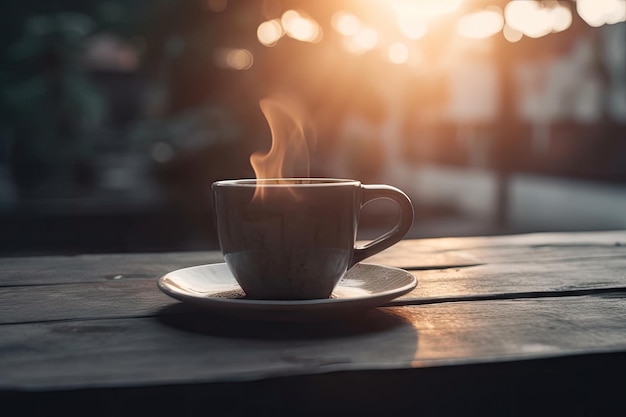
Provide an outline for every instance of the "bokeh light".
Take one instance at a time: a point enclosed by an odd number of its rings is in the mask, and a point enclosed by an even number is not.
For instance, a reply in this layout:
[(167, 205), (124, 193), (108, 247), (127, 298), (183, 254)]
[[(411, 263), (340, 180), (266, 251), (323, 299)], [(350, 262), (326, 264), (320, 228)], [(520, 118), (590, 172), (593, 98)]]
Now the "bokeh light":
[(566, 6), (558, 2), (549, 4), (555, 4), (555, 7), (548, 7), (534, 0), (530, 0), (524, 1), (517, 0), (507, 3), (504, 13), (508, 27), (513, 30), (521, 32), (522, 34), (532, 38), (538, 38), (546, 35), (552, 32), (559, 32), (568, 29), (571, 25), (572, 21), (571, 10)]
[(379, 40), (379, 36), (377, 32), (372, 28), (368, 27), (362, 27), (360, 31), (355, 35), (344, 39), (344, 46), (351, 52), (357, 54), (361, 54), (373, 49), (378, 45)]
[(404, 15), (399, 13), (397, 16), (397, 23), (398, 27), (405, 37), (414, 40), (422, 38), (427, 33), (428, 29), (428, 24), (425, 20), (418, 16)]
[(332, 27), (339, 33), (345, 36), (352, 36), (358, 33), (361, 28), (361, 23), (358, 17), (352, 14), (345, 12), (341, 11), (336, 13), (332, 16), (331, 23)]
[(417, 1), (403, 0), (390, 0), (385, 3), (390, 3), (394, 11), (396, 18), (398, 27), (405, 37), (415, 40), (422, 38), (427, 33), (429, 21), (441, 16), (457, 11), (463, 2), (463, 0), (421, 0)]
[(572, 22), (572, 15), (571, 11), (569, 7), (563, 4), (559, 3), (556, 7), (551, 10), (552, 22), (552, 32), (559, 32), (563, 31), (567, 29), (571, 26)]
[(407, 62), (409, 58), (409, 50), (405, 43), (397, 42), (390, 45), (387, 52), (389, 61), (395, 64), (402, 64)]
[(532, 19), (529, 19), (525, 24), (523, 32), (526, 36), (533, 38), (538, 38), (546, 35), (552, 32), (552, 18), (551, 14), (549, 10), (544, 8), (538, 8), (533, 14)]
[(266, 46), (274, 46), (281, 38), (285, 33), (281, 24), (280, 20), (276, 19), (271, 20), (263, 22), (259, 26), (257, 30), (257, 37), (260, 43)]
[(626, 21), (626, 0), (578, 0), (576, 3), (578, 13), (586, 23), (593, 27), (598, 27), (607, 24), (613, 24)]
[(282, 26), (289, 37), (304, 42), (316, 43), (321, 41), (323, 35), (321, 27), (315, 20), (300, 12), (293, 10), (289, 10), (282, 14), (281, 20)]
[(153, 160), (160, 163), (165, 163), (169, 161), (173, 158), (175, 153), (172, 147), (169, 143), (163, 142), (157, 142), (152, 145), (150, 150), (150, 154)]
[(252, 53), (246, 49), (239, 49), (221, 48), (216, 50), (214, 56), (216, 65), (225, 68), (233, 70), (246, 70), (252, 67), (254, 60)]
[(523, 37), (523, 33), (513, 28), (507, 24), (505, 24), (503, 28), (503, 35), (506, 40), (512, 43), (514, 43), (520, 41)]
[(495, 7), (463, 16), (458, 22), (457, 29), (459, 34), (468, 38), (483, 39), (494, 35), (502, 30), (504, 21), (500, 7)]
[(397, 15), (409, 16), (426, 20), (452, 13), (458, 10), (464, 1), (462, 0), (382, 0), (387, 4), (391, 4)]

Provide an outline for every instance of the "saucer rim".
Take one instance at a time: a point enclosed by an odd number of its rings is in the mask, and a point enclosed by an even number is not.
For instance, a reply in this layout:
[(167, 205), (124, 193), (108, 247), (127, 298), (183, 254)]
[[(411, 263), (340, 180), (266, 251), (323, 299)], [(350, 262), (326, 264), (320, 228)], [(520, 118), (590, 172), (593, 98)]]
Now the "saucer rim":
[[(360, 262), (355, 265), (366, 265), (395, 271), (402, 274), (409, 279), (408, 283), (398, 287), (379, 292), (352, 297), (299, 300), (260, 300), (205, 296), (194, 296), (184, 292), (177, 292), (165, 283), (166, 278), (172, 279), (171, 275), (187, 270), (201, 268), (228, 267), (224, 262), (191, 266), (171, 271), (161, 276), (157, 281), (158, 288), (165, 294), (181, 301), (207, 307), (211, 305), (234, 309), (243, 308), (267, 308), (279, 310), (288, 310), (300, 307), (313, 308), (327, 308), (331, 306), (372, 302), (381, 299), (382, 303), (372, 306), (374, 307), (406, 294), (413, 290), (418, 284), (417, 278), (408, 271), (397, 267), (364, 262)], [(231, 290), (242, 289), (235, 280)], [(341, 286), (341, 280), (336, 286)]]

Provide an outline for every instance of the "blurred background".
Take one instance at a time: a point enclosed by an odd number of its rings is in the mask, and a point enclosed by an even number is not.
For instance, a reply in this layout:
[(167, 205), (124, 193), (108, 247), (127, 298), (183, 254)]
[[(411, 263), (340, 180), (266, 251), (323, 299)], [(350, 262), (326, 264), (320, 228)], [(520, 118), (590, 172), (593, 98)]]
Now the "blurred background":
[[(467, 236), (542, 231), (626, 229), (626, 0), (535, 1), (517, 0), (31, 0), (2, 5), (0, 28), (0, 256), (102, 252), (137, 252), (218, 249), (211, 205), (210, 184), (218, 179), (255, 177), (249, 156), (270, 151), (273, 135), (258, 102), (277, 96), (306, 123), (304, 140), (311, 176), (350, 177), (366, 183), (387, 183), (405, 190), (416, 206), (416, 223), (409, 237)], [(393, 223), (393, 208), (382, 202), (366, 206), (359, 238), (370, 239)]]

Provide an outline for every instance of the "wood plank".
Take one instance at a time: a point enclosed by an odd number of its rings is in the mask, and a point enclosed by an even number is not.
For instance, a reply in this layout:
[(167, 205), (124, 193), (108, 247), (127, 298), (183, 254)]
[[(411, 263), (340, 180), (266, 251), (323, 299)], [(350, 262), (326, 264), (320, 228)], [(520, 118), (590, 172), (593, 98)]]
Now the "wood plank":
[(495, 296), (499, 295), (508, 296), (515, 294), (521, 295), (537, 292), (562, 292), (595, 289), (618, 289), (626, 292), (626, 256), (615, 256), (582, 257), (548, 261), (496, 263), (465, 268), (452, 268), (429, 271), (412, 271), (418, 280), (418, 286), (410, 293), (400, 298), (401, 301), (441, 298), (457, 298), (490, 295)]
[[(419, 282), (415, 290), (391, 303), (392, 305), (407, 304), (418, 304), (467, 299), (479, 297), (504, 298), (527, 297), (537, 293), (565, 292), (569, 294), (581, 290), (626, 292), (626, 257), (599, 256), (594, 258), (572, 258), (567, 260), (514, 263), (497, 263), (465, 268), (451, 268), (429, 271), (413, 271)], [(152, 277), (108, 280), (94, 283), (82, 283), (51, 285), (6, 287), (0, 289), (0, 324), (58, 320), (132, 317), (153, 315), (157, 309), (178, 302), (164, 295), (156, 286), (157, 274)]]
[(164, 307), (156, 317), (21, 324), (0, 326), (0, 389), (59, 389), (210, 382), (247, 381), (287, 375), (308, 375), (341, 371), (412, 369), (418, 367), (498, 362), (626, 350), (625, 297), (607, 295), (502, 301), (463, 302), (377, 309), (352, 321), (316, 324), (286, 324), (249, 322), (227, 319), (195, 310), (183, 305)]
[(125, 279), (96, 283), (50, 285), (51, 286), (29, 286), (0, 288), (0, 325), (12, 323), (23, 323), (60, 320), (135, 317), (154, 315), (159, 308), (179, 302), (161, 292), (157, 287), (155, 278), (148, 279)]
[[(198, 265), (223, 262), (223, 255), (218, 251), (208, 251), (206, 252), (141, 253), (133, 254), (92, 254), (72, 256), (55, 256), (0, 258), (0, 287), (20, 285), (42, 285), (93, 282), (99, 282), (121, 278), (154, 278), (176, 269)], [(442, 254), (431, 257), (429, 267), (434, 268), (468, 264), (467, 258), (458, 254)], [(469, 264), (475, 264), (474, 260), (470, 260)]]
[[(587, 258), (591, 261), (597, 257), (626, 256), (626, 231), (583, 233), (544, 233), (504, 236), (405, 240), (366, 261), (405, 268), (436, 269), (490, 263), (532, 262), (578, 258)], [(220, 252), (206, 252), (191, 252), (132, 254), (58, 256), (23, 258), (0, 258), (0, 286), (27, 285), (41, 285), (86, 282), (100, 282), (117, 278), (153, 278), (183, 267), (224, 261)]]
[[(49, 285), (73, 283), (98, 282), (120, 279), (157, 278), (171, 271), (185, 267), (212, 263), (223, 262), (222, 252), (210, 251), (208, 252), (184, 252), (149, 254), (107, 254), (68, 256), (56, 256), (21, 258), (0, 258), (0, 287), (24, 285)], [(461, 254), (443, 254), (430, 256), (428, 268), (439, 268), (460, 265), (475, 264), (475, 260), (469, 260)]]
[(369, 262), (395, 266), (408, 269), (421, 269), (425, 266), (429, 269), (430, 264), (441, 265), (438, 259), (456, 259), (459, 265), (464, 265), (492, 263), (531, 262), (566, 259), (581, 257), (610, 256), (626, 256), (626, 231), (605, 231), (607, 232), (553, 233), (539, 233), (481, 237), (446, 238), (403, 240), (389, 249), (368, 259)]
[(173, 270), (185, 267), (219, 262), (223, 262), (223, 255), (219, 252), (210, 251), (206, 252), (183, 252), (136, 254), (96, 254), (69, 256), (24, 257), (8, 258), (0, 258), (0, 286), (27, 285), (44, 285), (70, 283), (101, 282), (118, 279), (145, 278), (157, 278)]
[[(74, 390), (68, 402), (73, 410), (84, 388), (103, 387), (119, 393), (119, 388), (168, 388), (152, 399), (158, 403), (166, 396), (171, 401), (171, 387), (181, 387), (179, 399), (188, 405), (190, 384), (199, 384), (206, 389), (196, 392), (196, 405), (202, 406), (217, 384), (237, 403), (242, 385), (258, 394), (258, 384), (248, 386), (240, 381), (281, 381), (298, 392), (309, 383), (318, 387), (309, 393), (320, 393), (319, 385), (336, 384), (317, 401), (326, 404), (335, 389), (360, 401), (363, 397), (380, 399), (373, 388), (366, 395), (353, 384), (365, 380), (388, 381), (381, 386), (406, 386), (400, 399), (411, 405), (403, 411), (415, 412), (413, 398), (435, 398), (416, 386), (429, 387), (432, 380), (440, 381), (430, 394), (448, 390), (460, 374), (466, 377), (452, 389), (453, 393), (465, 392), (468, 403), (474, 403), (485, 386), (481, 379), (500, 378), (481, 394), (488, 400), (482, 406), (493, 406), (494, 389), (509, 381), (508, 392), (519, 393), (517, 400), (503, 400), (498, 404), (517, 411), (517, 415), (534, 414), (532, 407), (520, 414), (519, 409), (539, 392), (561, 390), (561, 399), (573, 411), (585, 410), (571, 396), (596, 400), (609, 383), (589, 397), (589, 388), (597, 387), (606, 373), (597, 370), (591, 382), (567, 384), (568, 375), (544, 382), (556, 358), (569, 359), (574, 378), (581, 361), (574, 358), (593, 358), (595, 353), (626, 353), (626, 293), (625, 231), (610, 232), (540, 234), (468, 238), (450, 238), (404, 241), (375, 257), (369, 262), (426, 269), (414, 271), (420, 283), (416, 290), (398, 302), (424, 304), (405, 307), (379, 308), (357, 318), (328, 323), (292, 324), (246, 322), (217, 316), (170, 299), (156, 289), (156, 277), (181, 267), (222, 261), (219, 252), (211, 252), (0, 259), (0, 326), (0, 398), (5, 406), (16, 398), (14, 390), (25, 390), (24, 403), (35, 404), (30, 395), (36, 392), (56, 395), (56, 390)], [(625, 391), (621, 379), (614, 378), (621, 390), (613, 389), (602, 398), (613, 406)], [(589, 369), (610, 369), (612, 362), (594, 358), (585, 362)], [(523, 380), (513, 379), (504, 364), (518, 363), (517, 372), (528, 372)], [(298, 378), (324, 377), (328, 378), (297, 384)], [(541, 375), (542, 389), (534, 393), (536, 375)], [(480, 296), (490, 296), (515, 299), (481, 301)], [(135, 411), (145, 406), (145, 397), (138, 396)], [(101, 415), (118, 415), (128, 406), (119, 402), (119, 410)], [(598, 409), (591, 403), (585, 403), (589, 415)], [(621, 359), (619, 369), (623, 371), (626, 360)], [(399, 375), (418, 375), (410, 380)], [(449, 398), (447, 394), (438, 397), (441, 402)], [(268, 401), (283, 401), (279, 395)], [(564, 296), (580, 290), (577, 296)], [(491, 376), (488, 369), (499, 369)], [(117, 403), (109, 398), (105, 404)]]

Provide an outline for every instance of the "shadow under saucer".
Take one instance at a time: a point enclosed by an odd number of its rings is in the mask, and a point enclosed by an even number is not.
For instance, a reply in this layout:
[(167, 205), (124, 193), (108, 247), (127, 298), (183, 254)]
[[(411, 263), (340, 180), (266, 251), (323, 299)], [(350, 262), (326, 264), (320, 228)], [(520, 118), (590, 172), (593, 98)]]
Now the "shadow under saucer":
[(408, 320), (385, 309), (374, 309), (325, 320), (292, 322), (288, 321), (278, 321), (258, 320), (234, 317), (230, 315), (223, 315), (192, 304), (176, 303), (163, 308), (157, 312), (157, 320), (162, 324), (182, 330), (200, 334), (233, 338), (238, 338), (268, 340), (282, 339), (287, 340), (333, 338), (380, 332), (406, 327), (407, 331), (415, 334), (415, 329)]

